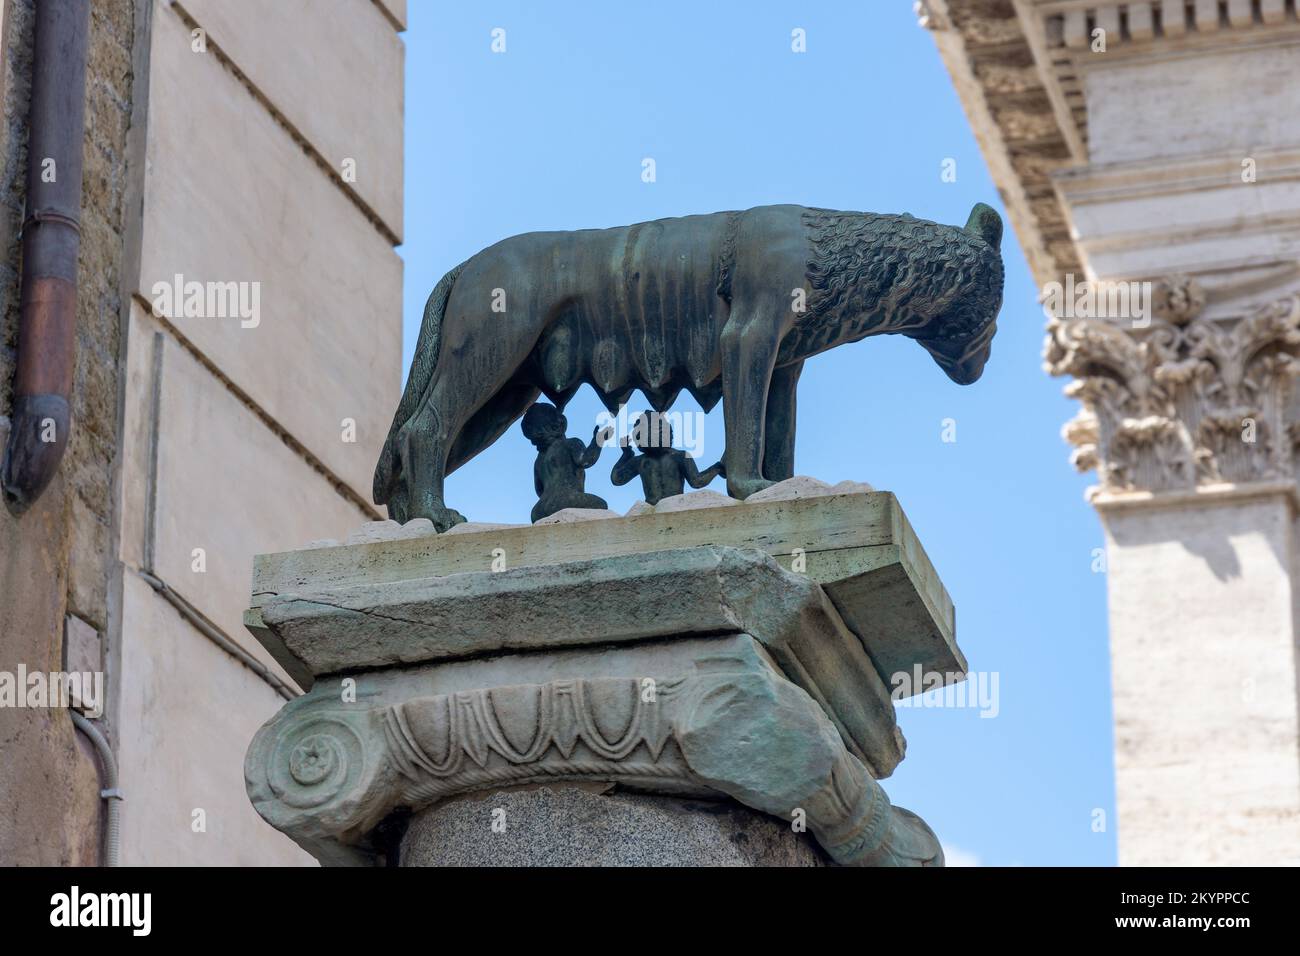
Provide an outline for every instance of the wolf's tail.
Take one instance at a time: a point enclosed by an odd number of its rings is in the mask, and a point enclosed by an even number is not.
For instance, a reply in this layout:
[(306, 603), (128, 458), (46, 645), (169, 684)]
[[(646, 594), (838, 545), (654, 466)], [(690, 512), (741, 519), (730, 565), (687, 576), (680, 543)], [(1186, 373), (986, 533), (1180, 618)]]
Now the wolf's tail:
[(451, 270), (437, 283), (427, 300), (407, 382), (376, 466), (372, 490), (375, 503), (382, 505), (388, 503), (398, 473), (397, 438), (400, 429), (417, 411), (430, 383), (438, 360), (441, 325), (453, 285), (466, 264), (462, 263)]

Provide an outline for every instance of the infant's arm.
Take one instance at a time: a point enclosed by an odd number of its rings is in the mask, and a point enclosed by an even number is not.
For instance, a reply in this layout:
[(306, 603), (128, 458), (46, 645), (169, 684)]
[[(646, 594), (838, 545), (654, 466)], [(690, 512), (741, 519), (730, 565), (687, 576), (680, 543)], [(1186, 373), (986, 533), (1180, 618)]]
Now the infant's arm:
[(721, 460), (702, 472), (698, 471), (693, 458), (683, 450), (676, 453), (681, 472), (692, 488), (699, 489), (709, 484), (714, 478), (723, 473), (723, 464)]
[(611, 482), (617, 486), (623, 485), (638, 477), (641, 471), (641, 465), (643, 458), (637, 457), (629, 446), (624, 444), (621, 456), (611, 472)]

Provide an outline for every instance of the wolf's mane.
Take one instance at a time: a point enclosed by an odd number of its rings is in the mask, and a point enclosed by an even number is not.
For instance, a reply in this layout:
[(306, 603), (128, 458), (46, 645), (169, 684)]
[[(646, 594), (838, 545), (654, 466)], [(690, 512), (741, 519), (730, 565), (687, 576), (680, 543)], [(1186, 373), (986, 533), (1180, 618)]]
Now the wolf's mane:
[[(1000, 295), (1002, 284), (1001, 258), (981, 239), (955, 227), (945, 226), (905, 214), (879, 215), (810, 208), (802, 217), (813, 249), (805, 273), (812, 289), (807, 310), (795, 333), (813, 339), (830, 338), (847, 324), (866, 323), (854, 332), (865, 335), (893, 332), (921, 333), (929, 341), (965, 340), (979, 334), (995, 316), (993, 295)], [(942, 328), (934, 321), (942, 317)]]

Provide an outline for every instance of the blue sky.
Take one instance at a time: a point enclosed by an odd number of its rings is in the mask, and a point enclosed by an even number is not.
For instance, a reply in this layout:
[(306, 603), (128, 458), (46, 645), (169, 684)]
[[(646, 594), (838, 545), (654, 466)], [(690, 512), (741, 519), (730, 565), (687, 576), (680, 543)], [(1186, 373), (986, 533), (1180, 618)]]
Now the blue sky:
[[(961, 106), (928, 34), (917, 26), (910, 1), (637, 3), (586, 2), (445, 4), (414, 0), (408, 16), (406, 101), (405, 358), (409, 362), (426, 296), (445, 271), (500, 238), (526, 231), (613, 226), (662, 217), (780, 203), (911, 214), (961, 225), (977, 200), (1002, 208)], [(1104, 545), (1098, 520), (1082, 495), (1092, 478), (1073, 473), (1059, 428), (1078, 408), (1041, 369), (1043, 314), (1014, 234), (1008, 230), (1006, 295), (991, 360), (980, 383), (964, 388), (951, 384), (918, 345), (898, 336), (869, 339), (810, 360), (800, 382), (796, 471), (830, 481), (859, 479), (896, 493), (957, 606), (958, 640), (974, 670), (998, 674), (999, 713), (990, 720), (973, 708), (900, 709), (909, 757), (884, 784), (894, 802), (922, 814), (958, 859), (993, 865), (1115, 864), (1114, 791), (1104, 575), (1092, 572), (1093, 550)], [(474, 520), (528, 521), (533, 450), (516, 428), (447, 481), (447, 502)], [(588, 475), (588, 489), (622, 512), (640, 496), (636, 483), (617, 489), (607, 481), (613, 450)], [(571, 434), (587, 438), (600, 405), (585, 387), (567, 408)], [(708, 415), (703, 465), (722, 454), (721, 407)], [(806, 30), (807, 53), (791, 52), (791, 30)], [(491, 52), (492, 29), (505, 29), (505, 53)], [(655, 159), (657, 181), (641, 181), (645, 157)], [(956, 182), (940, 179), (945, 159), (956, 160)], [(943, 442), (943, 420), (956, 420), (956, 442)], [(1105, 812), (1105, 831), (1093, 829), (1097, 809)], [(685, 392), (676, 408), (695, 408)]]

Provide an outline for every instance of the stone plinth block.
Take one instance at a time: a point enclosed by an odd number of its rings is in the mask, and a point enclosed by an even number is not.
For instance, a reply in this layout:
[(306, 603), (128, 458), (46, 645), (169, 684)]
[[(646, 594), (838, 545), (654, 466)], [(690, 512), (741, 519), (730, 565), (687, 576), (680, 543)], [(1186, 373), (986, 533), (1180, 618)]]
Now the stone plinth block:
[[(425, 588), (436, 580), (470, 572), (561, 565), (657, 551), (715, 545), (769, 554), (785, 569), (794, 568), (804, 580), (820, 585), (850, 631), (857, 636), (886, 683), (893, 674), (911, 672), (914, 665), (958, 678), (968, 666), (956, 643), (953, 604), (893, 494), (886, 492), (863, 492), (694, 510), (684, 513), (645, 513), (631, 517), (541, 526), (499, 527), (472, 533), (434, 535), (261, 555), (255, 561), (252, 601), (244, 622), (293, 677), (307, 689), (316, 675), (341, 670), (335, 662), (313, 659), (310, 647), (287, 647), (280, 636), (284, 628), (263, 626), (264, 605), (322, 595), (326, 606), (348, 589), (394, 584)], [(501, 648), (536, 631), (531, 623), (498, 619), (485, 626), (498, 635)], [(532, 576), (539, 581), (564, 576), (558, 572)]]
[[(259, 730), (246, 757), (246, 782), (253, 804), (264, 818), (326, 863), (373, 863), (396, 853), (405, 864), (542, 862), (548, 844), (568, 863), (615, 863), (941, 865), (939, 842), (920, 818), (891, 804), (879, 784), (905, 754), (885, 675), (921, 667), (965, 672), (965, 662), (952, 639), (952, 606), (891, 495), (863, 493), (756, 505), (373, 542), (258, 557), (249, 628), (309, 690)], [(643, 830), (672, 845), (653, 854), (627, 837)], [(720, 844), (742, 830), (755, 834), (752, 852), (728, 850)], [(439, 848), (437, 844), (479, 826), (471, 842)], [(472, 807), (484, 797), (503, 825)]]

